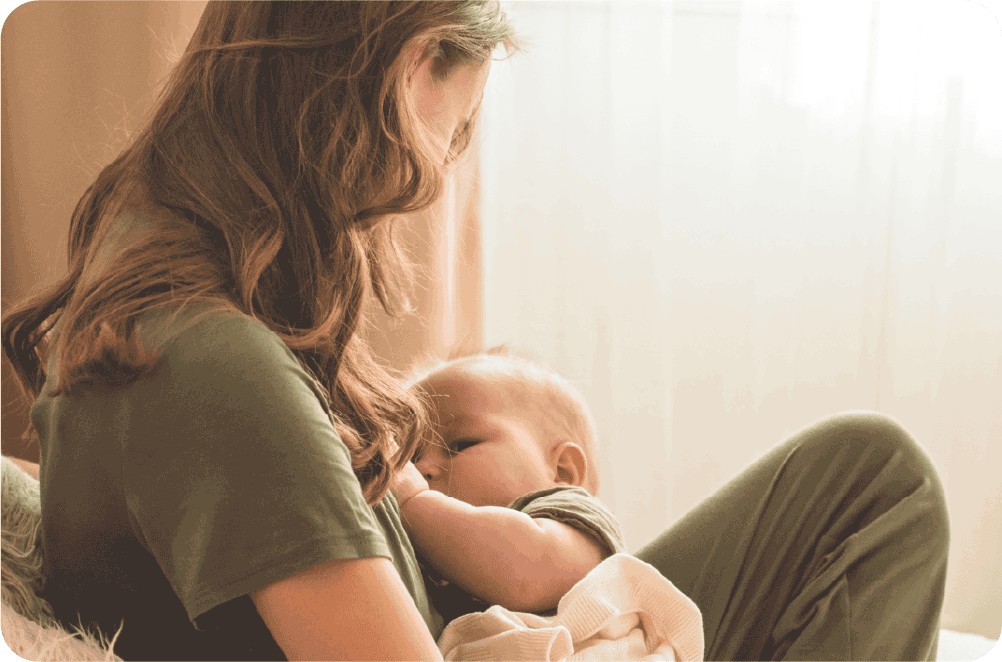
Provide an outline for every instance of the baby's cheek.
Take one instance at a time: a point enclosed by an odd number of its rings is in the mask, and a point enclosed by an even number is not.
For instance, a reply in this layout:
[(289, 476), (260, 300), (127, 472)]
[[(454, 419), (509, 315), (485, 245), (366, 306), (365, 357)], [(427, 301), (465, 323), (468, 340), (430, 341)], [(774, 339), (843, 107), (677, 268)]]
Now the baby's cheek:
[(429, 488), (447, 495), (449, 494), (449, 483), (446, 475), (445, 479), (440, 473), (439, 475), (428, 480)]

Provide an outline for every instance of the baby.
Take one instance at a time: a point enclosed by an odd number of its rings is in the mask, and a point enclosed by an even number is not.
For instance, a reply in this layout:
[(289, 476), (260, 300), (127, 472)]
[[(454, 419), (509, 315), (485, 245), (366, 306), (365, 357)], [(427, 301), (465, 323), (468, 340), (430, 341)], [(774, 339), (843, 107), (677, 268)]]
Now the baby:
[(400, 474), (392, 488), (400, 506), (403, 523), (420, 558), (425, 562), (430, 601), (447, 621), (498, 604), (512, 611), (542, 613), (553, 610), (563, 595), (610, 554), (627, 551), (617, 522), (611, 512), (593, 495), (598, 487), (594, 424), (580, 394), (565, 379), (548, 369), (515, 356), (488, 353), (453, 360), (438, 366), (414, 385), (428, 400), (434, 433), (412, 465)]

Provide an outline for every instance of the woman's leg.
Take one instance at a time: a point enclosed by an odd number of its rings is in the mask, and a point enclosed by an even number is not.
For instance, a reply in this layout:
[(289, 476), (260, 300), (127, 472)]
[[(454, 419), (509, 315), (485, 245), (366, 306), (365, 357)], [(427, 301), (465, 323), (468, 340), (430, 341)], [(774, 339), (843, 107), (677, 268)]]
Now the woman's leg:
[(904, 428), (884, 415), (863, 412), (842, 414), (820, 420), (781, 444), (688, 513), (636, 555), (658, 569), (698, 605), (703, 615), (706, 660), (935, 660), (945, 581), (949, 528), (943, 489), (930, 460)]

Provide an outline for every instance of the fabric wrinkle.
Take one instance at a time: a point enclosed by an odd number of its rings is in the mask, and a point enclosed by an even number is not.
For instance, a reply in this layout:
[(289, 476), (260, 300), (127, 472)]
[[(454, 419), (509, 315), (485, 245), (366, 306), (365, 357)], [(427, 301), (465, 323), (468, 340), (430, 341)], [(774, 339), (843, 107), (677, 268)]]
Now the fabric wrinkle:
[(467, 614), (449, 623), (438, 642), (445, 659), (566, 660), (592, 659), (601, 660), (681, 659), (701, 660), (704, 652), (702, 617), (696, 605), (653, 567), (631, 556), (619, 553), (604, 560), (562, 598), (553, 617), (507, 611), (502, 606), (494, 606), (483, 612)]

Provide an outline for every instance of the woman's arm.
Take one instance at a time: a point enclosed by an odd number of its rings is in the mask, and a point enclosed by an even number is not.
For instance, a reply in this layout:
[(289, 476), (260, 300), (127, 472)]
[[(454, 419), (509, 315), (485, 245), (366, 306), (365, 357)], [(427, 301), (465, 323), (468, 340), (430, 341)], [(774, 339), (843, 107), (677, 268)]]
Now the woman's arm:
[(400, 502), (402, 520), (414, 546), (442, 576), (479, 598), (514, 611), (541, 612), (555, 608), (561, 597), (609, 554), (604, 546), (591, 535), (553, 519), (535, 518), (515, 510), (490, 506), (476, 507), (427, 488), (427, 484), (414, 467), (410, 465), (398, 476), (394, 491)]
[(321, 564), (290, 576), (252, 593), (250, 597), (275, 640), (289, 660), (442, 660), (441, 654), (413, 601), (389, 558), (376, 557), (363, 559), (341, 559)]
[(37, 480), (39, 479), (39, 465), (36, 463), (27, 461), (20, 458), (9, 457), (10, 460), (27, 474)]

